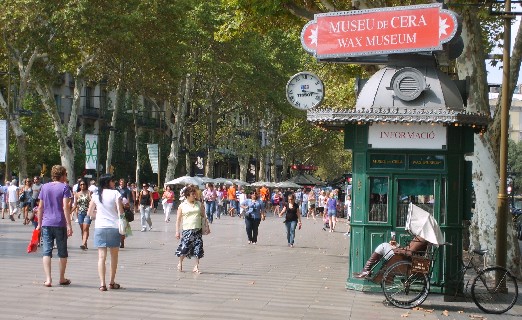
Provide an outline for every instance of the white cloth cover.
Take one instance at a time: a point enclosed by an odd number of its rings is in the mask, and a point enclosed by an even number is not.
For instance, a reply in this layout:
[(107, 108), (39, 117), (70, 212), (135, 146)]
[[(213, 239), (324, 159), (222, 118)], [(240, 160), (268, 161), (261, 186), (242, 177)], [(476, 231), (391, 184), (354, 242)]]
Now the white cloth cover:
[(444, 238), (439, 226), (437, 222), (432, 215), (428, 212), (410, 202), (408, 213), (405, 229), (415, 235), (423, 238), (429, 242), (435, 245), (440, 245), (444, 243)]

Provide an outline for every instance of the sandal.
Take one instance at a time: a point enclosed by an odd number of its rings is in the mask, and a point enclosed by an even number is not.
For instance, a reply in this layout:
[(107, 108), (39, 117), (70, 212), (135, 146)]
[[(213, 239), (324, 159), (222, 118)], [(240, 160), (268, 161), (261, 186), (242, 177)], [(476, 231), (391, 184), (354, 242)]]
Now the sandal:
[(193, 270), (193, 273), (199, 274), (203, 273), (199, 270), (198, 266), (195, 266)]
[(99, 289), (101, 291), (107, 291), (107, 287), (104, 285), (105, 286), (100, 286)]
[(109, 284), (109, 288), (112, 290), (116, 290), (121, 288), (120, 284), (116, 283), (111, 283), (113, 284)]
[(44, 285), (46, 287), (52, 287), (52, 283), (51, 282), (47, 283), (49, 282), (44, 282), (43, 286)]
[(71, 284), (71, 281), (69, 279), (65, 279), (65, 281), (58, 283), (63, 286), (67, 286)]

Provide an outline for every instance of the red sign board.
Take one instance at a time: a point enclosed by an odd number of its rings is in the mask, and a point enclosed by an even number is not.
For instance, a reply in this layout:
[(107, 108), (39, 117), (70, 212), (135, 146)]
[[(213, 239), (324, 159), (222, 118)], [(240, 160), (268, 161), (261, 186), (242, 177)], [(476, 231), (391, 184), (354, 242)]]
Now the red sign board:
[(423, 52), (442, 50), (442, 44), (448, 42), (456, 36), (459, 25), (456, 13), (442, 8), (442, 4), (435, 4), (383, 8), (368, 10), (359, 10), (316, 14), (314, 20), (305, 25), (301, 34), (301, 41), (305, 50), (319, 58), (333, 58), (376, 55), (392, 53)]

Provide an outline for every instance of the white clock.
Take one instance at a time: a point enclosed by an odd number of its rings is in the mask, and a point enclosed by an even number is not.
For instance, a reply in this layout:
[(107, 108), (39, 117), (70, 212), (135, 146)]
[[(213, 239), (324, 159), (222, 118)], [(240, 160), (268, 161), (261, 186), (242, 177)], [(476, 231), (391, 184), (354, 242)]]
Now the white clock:
[(310, 72), (300, 72), (291, 77), (286, 86), (286, 93), (287, 99), (291, 105), (298, 109), (305, 110), (319, 106), (322, 102), (324, 97), (324, 87), (323, 83), (318, 76)]

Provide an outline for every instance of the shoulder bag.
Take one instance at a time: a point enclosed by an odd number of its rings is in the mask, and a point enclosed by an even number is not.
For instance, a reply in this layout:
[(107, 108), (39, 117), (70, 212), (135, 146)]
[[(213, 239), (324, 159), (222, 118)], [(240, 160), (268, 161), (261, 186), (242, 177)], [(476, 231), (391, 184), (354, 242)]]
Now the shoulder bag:
[(201, 227), (202, 233), (203, 235), (207, 235), (211, 233), (209, 225), (208, 219), (202, 217)]

